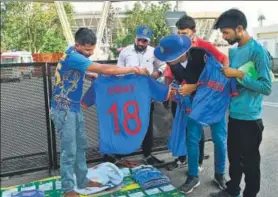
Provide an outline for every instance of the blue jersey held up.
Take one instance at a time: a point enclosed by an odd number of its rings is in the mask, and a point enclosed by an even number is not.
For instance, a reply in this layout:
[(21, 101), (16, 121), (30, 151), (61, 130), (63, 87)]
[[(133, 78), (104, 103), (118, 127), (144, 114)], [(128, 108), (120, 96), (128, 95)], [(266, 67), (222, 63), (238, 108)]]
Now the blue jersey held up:
[[(190, 96), (182, 96), (177, 93), (174, 99), (177, 103), (177, 107), (174, 119), (172, 126), (172, 128), (168, 143), (168, 148), (172, 153), (172, 155), (176, 157), (181, 156), (187, 155), (186, 142), (186, 128), (187, 124), (188, 114), (191, 110), (191, 103)], [(178, 89), (180, 87), (176, 84), (172, 84), (174, 87)]]
[(133, 75), (119, 76), (101, 76), (94, 81), (82, 99), (82, 104), (88, 107), (96, 104), (99, 127), (99, 149), (102, 154), (129, 154), (137, 151), (140, 147), (147, 131), (149, 124), (149, 119), (151, 100), (154, 100), (162, 102), (166, 100), (169, 92), (169, 87), (160, 83), (149, 77), (145, 76), (131, 74)]
[(224, 117), (228, 107), (230, 100), (231, 95), (237, 95), (236, 88), (236, 79), (227, 79), (221, 71), (222, 66), (211, 54), (207, 53), (206, 64), (204, 69), (198, 81), (199, 85), (198, 87), (192, 103), (192, 109), (189, 117), (201, 124), (205, 126), (211, 125), (211, 124), (219, 122)]

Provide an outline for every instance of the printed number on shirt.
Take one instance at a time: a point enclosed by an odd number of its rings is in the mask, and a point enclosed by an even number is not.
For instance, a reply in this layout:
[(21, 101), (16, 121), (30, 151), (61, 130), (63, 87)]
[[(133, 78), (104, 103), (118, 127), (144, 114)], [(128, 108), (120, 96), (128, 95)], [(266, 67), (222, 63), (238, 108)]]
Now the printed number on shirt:
[[(123, 108), (118, 106), (117, 103), (112, 104), (112, 105), (108, 111), (108, 114), (113, 114), (115, 130), (116, 134), (119, 134), (120, 132), (119, 124), (118, 111), (119, 110), (123, 109), (124, 116), (123, 125), (125, 132), (131, 135), (136, 135), (141, 129), (141, 122), (139, 116), (139, 107), (137, 102), (133, 100), (129, 100), (131, 101), (127, 101), (124, 105)], [(136, 122), (136, 128), (132, 130), (132, 129), (129, 128), (128, 122), (131, 118), (132, 119)], [(128, 110), (131, 105), (134, 109), (132, 113), (131, 114)]]

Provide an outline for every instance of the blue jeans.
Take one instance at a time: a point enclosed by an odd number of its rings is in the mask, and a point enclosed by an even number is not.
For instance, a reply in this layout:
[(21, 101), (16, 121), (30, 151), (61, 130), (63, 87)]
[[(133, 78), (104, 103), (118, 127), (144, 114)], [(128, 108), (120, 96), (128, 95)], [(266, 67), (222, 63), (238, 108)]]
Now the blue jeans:
[(75, 183), (74, 180), (74, 173), (76, 177), (77, 188), (83, 188), (87, 185), (89, 181), (87, 177), (86, 151), (87, 147), (87, 136), (85, 130), (85, 126), (83, 117), (82, 112), (73, 112), (67, 111), (51, 110), (51, 117), (54, 123), (56, 131), (60, 138), (60, 168), (62, 188), (63, 192), (69, 192), (74, 190)]
[[(212, 134), (212, 139), (214, 143), (214, 159), (215, 173), (220, 174), (224, 174), (225, 172), (226, 153), (227, 149), (227, 133), (225, 116), (220, 122), (210, 125), (211, 130)], [(198, 176), (199, 171), (198, 170), (198, 164), (200, 151), (199, 148), (199, 143), (201, 139), (202, 132), (201, 125), (197, 123), (189, 117), (187, 125), (187, 137), (188, 159), (188, 171), (190, 176)]]

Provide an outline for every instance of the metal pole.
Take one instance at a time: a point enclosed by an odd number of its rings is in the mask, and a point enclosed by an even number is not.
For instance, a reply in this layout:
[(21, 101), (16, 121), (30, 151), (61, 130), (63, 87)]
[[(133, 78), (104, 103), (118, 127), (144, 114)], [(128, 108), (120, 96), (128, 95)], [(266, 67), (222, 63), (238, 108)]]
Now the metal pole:
[(49, 173), (53, 166), (53, 159), (52, 148), (51, 133), (50, 116), (50, 109), (48, 91), (47, 73), (47, 63), (44, 63), (46, 64), (42, 66), (44, 90), (45, 109), (46, 117), (47, 136), (48, 148), (49, 167)]
[[(50, 118), (51, 132), (52, 149), (53, 157), (53, 166), (54, 170), (57, 170), (58, 168), (58, 159), (57, 155), (56, 138), (56, 134), (54, 124), (52, 120)], [(52, 71), (52, 66), (50, 65), (47, 66), (48, 78), (48, 91), (49, 101), (51, 101), (52, 97)]]
[(59, 17), (62, 27), (64, 35), (68, 44), (68, 45), (73, 44), (74, 44), (74, 40), (70, 25), (64, 8), (63, 3), (62, 1), (56, 1), (54, 2), (56, 7), (57, 13)]

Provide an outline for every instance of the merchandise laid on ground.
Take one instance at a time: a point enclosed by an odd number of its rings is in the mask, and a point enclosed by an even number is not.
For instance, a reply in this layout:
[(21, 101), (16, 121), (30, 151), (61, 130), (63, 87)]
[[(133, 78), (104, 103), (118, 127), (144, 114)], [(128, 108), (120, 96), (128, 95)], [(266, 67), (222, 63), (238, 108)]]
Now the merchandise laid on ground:
[[(103, 187), (98, 187), (82, 189), (75, 188), (75, 191), (79, 193), (81, 197), (91, 196), (106, 197), (141, 197), (145, 196), (160, 197), (166, 197), (170, 196), (181, 197), (186, 197), (180, 191), (171, 184), (171, 180), (156, 168), (150, 165), (141, 165), (131, 168), (119, 168), (115, 165), (109, 162), (105, 162), (88, 169), (88, 178), (101, 183)], [(63, 196), (61, 189), (61, 180), (59, 176), (57, 176), (28, 183), (23, 185), (19, 185), (6, 188), (1, 188), (1, 197), (22, 197), (26, 196), (31, 197), (58, 197)]]

